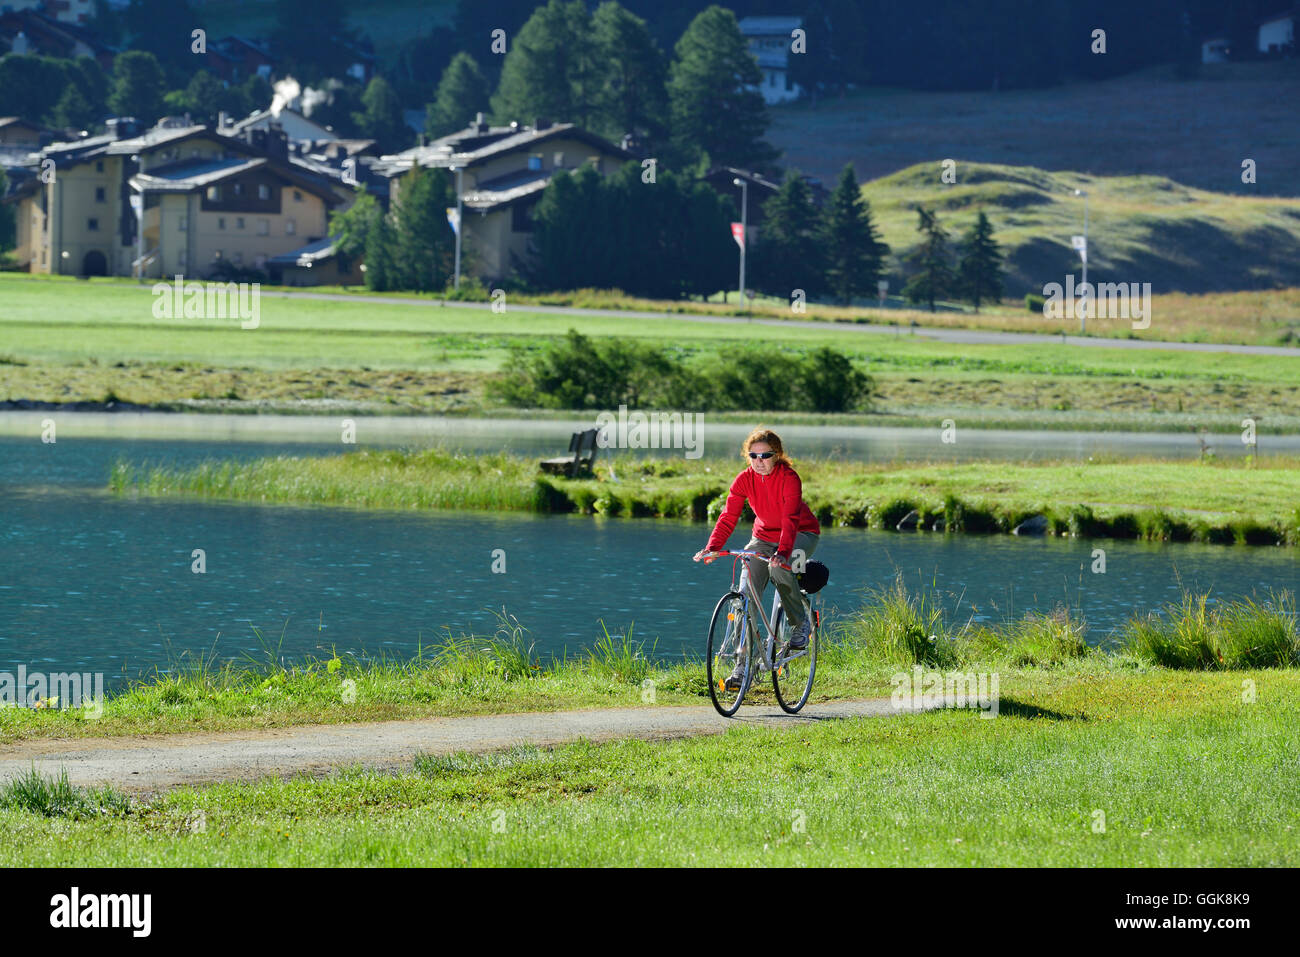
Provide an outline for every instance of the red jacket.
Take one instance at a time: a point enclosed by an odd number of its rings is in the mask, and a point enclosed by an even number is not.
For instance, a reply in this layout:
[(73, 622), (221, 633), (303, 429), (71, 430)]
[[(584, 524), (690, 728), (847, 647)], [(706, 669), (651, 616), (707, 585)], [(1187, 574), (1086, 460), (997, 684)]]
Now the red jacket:
[(722, 549), (736, 525), (746, 499), (756, 516), (752, 531), (754, 537), (766, 542), (776, 542), (778, 554), (790, 555), (797, 532), (820, 534), (820, 525), (803, 500), (801, 479), (794, 468), (780, 462), (769, 475), (762, 476), (747, 466), (732, 482), (725, 505), (707, 545), (709, 552)]

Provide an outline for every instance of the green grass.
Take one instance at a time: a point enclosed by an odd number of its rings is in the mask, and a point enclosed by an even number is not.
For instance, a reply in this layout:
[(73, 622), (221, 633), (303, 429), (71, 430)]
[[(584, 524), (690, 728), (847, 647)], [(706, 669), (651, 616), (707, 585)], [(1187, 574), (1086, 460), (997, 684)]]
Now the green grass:
[[(310, 411), (321, 401), (345, 402), (363, 411), (496, 412), (482, 393), (488, 377), (499, 371), (513, 344), (537, 349), (572, 327), (589, 336), (625, 336), (666, 344), (687, 360), (754, 342), (803, 353), (826, 345), (840, 351), (879, 381), (881, 415), (863, 421), (904, 425), (957, 416), (974, 427), (1123, 428), (1181, 430), (1199, 426), (1235, 430), (1244, 414), (1260, 416), (1265, 431), (1300, 431), (1300, 357), (1093, 349), (1047, 343), (1028, 345), (970, 345), (935, 343), (915, 337), (865, 334), (841, 323), (826, 322), (825, 329), (778, 325), (720, 324), (635, 318), (613, 311), (603, 315), (559, 316), (514, 308), (501, 316), (465, 306), (292, 299), (264, 295), (261, 327), (252, 331), (208, 320), (154, 319), (149, 289), (130, 282), (0, 276), (0, 400), (99, 401), (110, 392), (129, 402), (165, 407), (259, 409), (267, 403)], [(1234, 329), (1248, 330), (1261, 305), (1226, 302), (1202, 311), (1201, 316), (1234, 315)], [(1195, 338), (1212, 319), (1204, 317), (1187, 335)], [(242, 401), (220, 399), (234, 392)]]
[[(1249, 461), (995, 462), (872, 465), (831, 459), (798, 460), (806, 501), (823, 524), (891, 529), (911, 510), (918, 510), (922, 529), (940, 524), (946, 532), (1007, 533), (1032, 515), (1044, 514), (1052, 534), (1245, 544), (1300, 544), (1300, 462), (1279, 456), (1253, 466)], [(113, 494), (210, 498), (261, 503), (329, 505), (376, 508), (447, 508), (576, 512), (596, 515), (717, 520), (728, 484), (741, 467), (733, 459), (705, 458), (664, 463), (651, 461), (621, 467), (622, 476), (614, 480), (601, 468), (593, 479), (571, 480), (539, 475), (535, 460), (502, 453), (478, 456), (433, 448), (421, 450), (361, 450), (331, 457), (273, 457), (236, 462), (213, 460), (184, 468), (136, 465), (121, 459), (113, 466), (109, 486)]]
[[(634, 638), (632, 627), (612, 634), (602, 621), (602, 634), (585, 653), (537, 656), (527, 631), (502, 608), (494, 635), (443, 637), (407, 660), (362, 658), (347, 653), (286, 663), (270, 641), (263, 641), (264, 655), (218, 664), (212, 656), (184, 657), (108, 696), (98, 719), (77, 710), (0, 708), (0, 741), (55, 737), (115, 737), (193, 731), (214, 731), (600, 707), (705, 705), (708, 699), (703, 666), (699, 658), (658, 659), (654, 647)], [(1158, 667), (1210, 671), (1300, 667), (1300, 650), (1293, 594), (1285, 591), (1262, 598), (1217, 602), (1196, 593), (1152, 614), (1135, 616), (1105, 640), (1090, 646), (1083, 642), (1085, 624), (1067, 607), (988, 625), (961, 618), (960, 606), (946, 617), (931, 591), (909, 592), (900, 581), (872, 595), (857, 609), (824, 624), (813, 703), (891, 694), (891, 676), (914, 665), (945, 669), (1006, 670), (1023, 689), (1065, 675)], [(1204, 630), (1209, 620), (1211, 654), (1174, 654), (1177, 642), (1152, 636), (1182, 636)], [(773, 706), (771, 689), (761, 685), (746, 700)]]
[(126, 795), (112, 788), (87, 788), (72, 785), (65, 771), (53, 779), (33, 769), (0, 785), (0, 810), (22, 811), (48, 818), (84, 819), (106, 814), (118, 816), (130, 813), (130, 800)]
[[(485, 755), (421, 756), (401, 774), (350, 769), (319, 780), (308, 776), (174, 790), (133, 804), (129, 815), (55, 821), (29, 811), (0, 809), (0, 855), (14, 866), (559, 866), (880, 865), (911, 866), (1294, 866), (1300, 862), (1300, 785), (1294, 772), (1293, 729), (1300, 716), (1300, 671), (1180, 672), (1111, 663), (1084, 669), (1003, 675), (999, 717), (986, 721), (971, 709), (817, 723), (791, 729), (735, 724), (723, 734), (673, 742), (576, 743), (551, 749), (517, 748)], [(1242, 679), (1256, 683), (1257, 698), (1243, 699)]]
[[(1070, 247), (1070, 235), (1082, 232), (1084, 198), (1073, 195), (1077, 188), (1089, 193), (1090, 281), (1151, 283), (1152, 292), (1206, 292), (1300, 285), (1300, 200), (1234, 195), (1189, 188), (1162, 176), (1092, 176), (1071, 172), (1050, 173), (1033, 167), (962, 162), (956, 185), (939, 184), (937, 161), (912, 166), (864, 185), (863, 194), (870, 201), (884, 240), (902, 257), (918, 244), (916, 204), (935, 209), (955, 240), (971, 226), (980, 210), (988, 214), (1006, 258), (1008, 294), (1041, 293), (1045, 282), (1065, 283), (1066, 273), (1079, 273), (1078, 257)], [(1183, 338), (1187, 331), (1187, 319), (1153, 304), (1149, 338)], [(1276, 336), (1298, 332), (1295, 313), (1270, 323)], [(1129, 322), (1109, 320), (1101, 325), (1123, 334), (1132, 327)]]

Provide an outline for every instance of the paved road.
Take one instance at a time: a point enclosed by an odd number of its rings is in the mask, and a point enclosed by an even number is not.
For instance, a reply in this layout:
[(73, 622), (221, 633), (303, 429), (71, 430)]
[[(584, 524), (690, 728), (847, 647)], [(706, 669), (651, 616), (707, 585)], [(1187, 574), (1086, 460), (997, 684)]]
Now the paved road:
[(153, 791), (176, 786), (325, 771), (358, 764), (376, 768), (408, 767), (419, 753), (485, 752), (522, 744), (551, 746), (584, 738), (597, 742), (625, 738), (656, 740), (720, 733), (739, 723), (797, 727), (821, 720), (898, 714), (889, 698), (811, 704), (798, 716), (785, 715), (774, 705), (743, 706), (736, 719), (723, 719), (710, 707), (651, 707), (438, 718), (404, 721), (310, 726), (252, 731), (86, 739), (39, 739), (0, 745), (0, 782), (32, 769), (55, 776), (65, 768), (72, 783), (83, 785), (111, 784), (127, 791)]
[[(960, 329), (918, 327), (913, 334), (920, 338), (958, 344), (1013, 344), (1034, 345), (1053, 344), (1137, 350), (1162, 350), (1280, 356), (1300, 358), (1300, 348), (1276, 346), (1182, 342), (1061, 335), (1051, 335)], [(607, 310), (561, 306), (519, 305), (514, 309), (545, 314), (629, 318), (648, 318), (700, 323), (792, 326), (823, 330), (830, 326), (836, 329), (879, 335), (908, 334), (909, 329), (889, 324), (877, 324), (699, 315), (642, 311)], [(435, 300), (398, 299), (374, 296), (319, 293), (270, 291), (260, 294), (265, 298), (291, 298), (338, 302), (355, 302), (380, 305), (417, 305), (435, 308), (449, 306), (490, 310), (490, 304), (474, 302), (446, 302)]]

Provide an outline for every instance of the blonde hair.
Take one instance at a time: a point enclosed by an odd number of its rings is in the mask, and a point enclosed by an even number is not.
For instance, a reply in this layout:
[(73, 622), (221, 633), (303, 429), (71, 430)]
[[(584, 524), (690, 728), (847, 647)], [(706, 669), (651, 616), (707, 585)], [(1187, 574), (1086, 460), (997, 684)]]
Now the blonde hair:
[(785, 451), (781, 439), (776, 433), (763, 427), (759, 427), (754, 429), (744, 441), (742, 445), (742, 453), (748, 463), (748, 457), (751, 446), (757, 442), (767, 443), (775, 454), (776, 463), (783, 463), (793, 468), (793, 464)]

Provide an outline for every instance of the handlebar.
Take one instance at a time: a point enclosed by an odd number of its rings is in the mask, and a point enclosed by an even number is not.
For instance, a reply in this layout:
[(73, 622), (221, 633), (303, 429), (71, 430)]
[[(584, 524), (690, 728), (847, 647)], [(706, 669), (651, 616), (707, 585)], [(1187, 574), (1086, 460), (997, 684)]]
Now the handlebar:
[(753, 550), (722, 550), (714, 552), (706, 552), (703, 561), (707, 564), (716, 559), (722, 557), (756, 558), (764, 560), (788, 571), (793, 571), (792, 566), (779, 561), (775, 561), (775, 556), (770, 557)]

